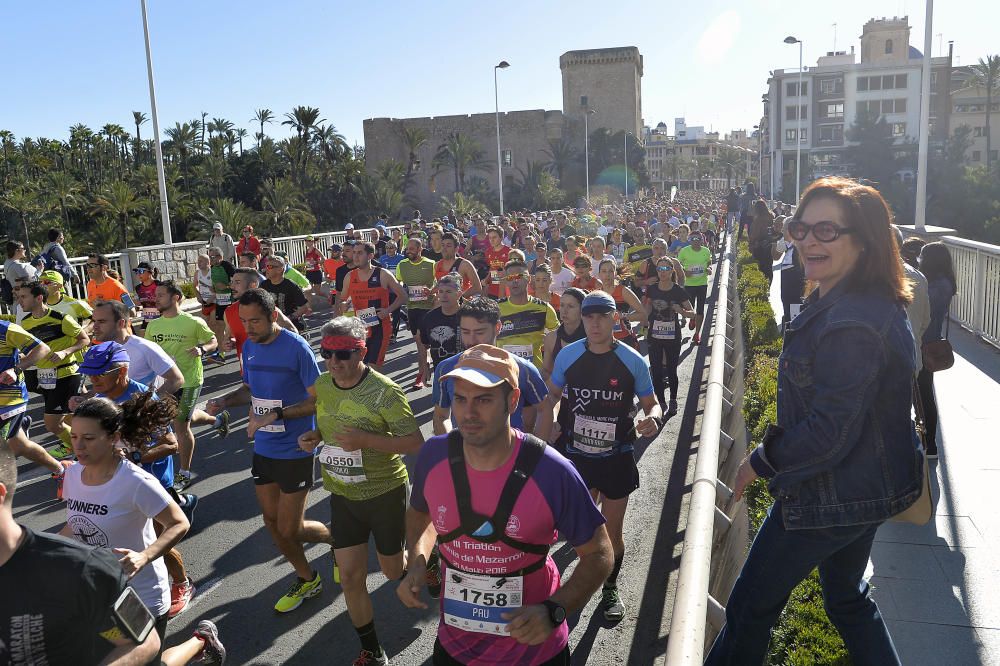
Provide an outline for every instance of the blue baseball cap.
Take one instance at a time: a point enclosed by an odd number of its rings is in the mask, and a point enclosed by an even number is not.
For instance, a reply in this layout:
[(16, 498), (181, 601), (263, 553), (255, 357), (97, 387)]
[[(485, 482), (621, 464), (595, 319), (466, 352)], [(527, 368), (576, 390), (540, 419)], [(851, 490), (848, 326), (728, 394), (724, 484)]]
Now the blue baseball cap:
[(130, 360), (124, 345), (110, 340), (93, 346), (85, 353), (83, 362), (79, 367), (80, 374), (91, 376), (103, 374), (109, 371), (113, 364), (123, 362), (127, 364)]
[(581, 309), (583, 315), (598, 313), (607, 313), (614, 312), (617, 307), (613, 298), (605, 292), (600, 291), (596, 291), (590, 293), (584, 298)]

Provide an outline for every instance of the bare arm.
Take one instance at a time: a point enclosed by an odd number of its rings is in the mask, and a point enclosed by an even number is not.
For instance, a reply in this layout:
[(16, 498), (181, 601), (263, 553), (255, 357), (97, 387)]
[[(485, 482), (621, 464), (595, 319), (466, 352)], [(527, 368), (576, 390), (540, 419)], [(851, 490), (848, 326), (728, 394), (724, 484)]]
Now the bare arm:
[(48, 345), (41, 341), (37, 346), (24, 356), (24, 357), (17, 365), (18, 369), (24, 370), (33, 366), (43, 359), (49, 356), (51, 351)]
[(77, 335), (74, 344), (65, 349), (57, 351), (52, 351), (49, 356), (50, 359), (58, 363), (62, 361), (73, 354), (86, 348), (90, 345), (90, 338), (85, 330), (81, 329)]
[(288, 317), (280, 310), (276, 310), (276, 321), (278, 326), (286, 330), (297, 331), (294, 325)]
[(190, 525), (179, 505), (172, 501), (168, 501), (167, 506), (153, 518), (163, 529), (155, 541), (141, 551), (134, 551), (124, 548), (113, 548), (113, 552), (121, 556), (119, 561), (124, 572), (131, 578), (141, 571), (145, 566), (159, 558), (176, 545), (187, 532)]
[(137, 645), (130, 639), (123, 636), (110, 641), (116, 646), (100, 663), (104, 666), (141, 666), (151, 662), (160, 649), (160, 642), (158, 633), (154, 630), (149, 633), (146, 639), (141, 645)]
[(558, 332), (558, 328), (545, 334), (543, 345), (543, 366), (542, 370), (543, 378), (548, 379), (554, 366), (554, 353), (553, 353)]
[(435, 538), (434, 531), (431, 527), (430, 515), (416, 510), (412, 506), (407, 509), (406, 516), (406, 541), (408, 545), (408, 572), (397, 588), (397, 594), (404, 605), (410, 608), (421, 608), (426, 609), (427, 605), (420, 598), (420, 590), (426, 583), (426, 566), (434, 544)]
[(552, 439), (551, 435), (555, 416), (555, 409), (558, 404), (562, 394), (563, 387), (555, 384), (550, 377), (547, 384), (549, 391), (544, 400), (537, 405), (537, 414), (534, 432), (543, 439), (551, 443)]
[(162, 375), (164, 381), (157, 392), (165, 395), (174, 393), (178, 390), (182, 389), (185, 383), (183, 375), (176, 364), (173, 364), (167, 372)]
[(550, 598), (565, 608), (569, 615), (583, 608), (610, 573), (614, 563), (613, 549), (605, 526), (600, 524), (591, 540), (575, 549), (580, 560), (569, 578)]
[(384, 285), (396, 296), (396, 300), (387, 308), (387, 312), (391, 313), (397, 310), (404, 305), (408, 303), (408, 295), (399, 282), (389, 271), (382, 269), (383, 282), (388, 277), (388, 285)]
[(637, 295), (628, 287), (623, 287), (623, 296), (627, 304), (632, 308), (633, 312), (629, 316), (629, 320), (634, 321), (641, 322), (646, 320), (645, 311), (641, 302)]
[(482, 283), (474, 266), (469, 260), (464, 259), (460, 265), (459, 272), (462, 277), (470, 281), (470, 288), (461, 295), (465, 298), (469, 298), (481, 294), (483, 290)]
[(423, 437), (419, 429), (410, 434), (397, 436), (366, 432), (351, 427), (347, 427), (335, 437), (335, 443), (346, 451), (352, 451), (364, 448), (370, 448), (381, 452), (393, 454), (406, 454), (417, 453), (424, 441)]
[(141, 462), (144, 464), (149, 464), (173, 454), (177, 452), (178, 448), (178, 444), (176, 436), (173, 432), (167, 432), (157, 440), (156, 444), (145, 451), (142, 456)]

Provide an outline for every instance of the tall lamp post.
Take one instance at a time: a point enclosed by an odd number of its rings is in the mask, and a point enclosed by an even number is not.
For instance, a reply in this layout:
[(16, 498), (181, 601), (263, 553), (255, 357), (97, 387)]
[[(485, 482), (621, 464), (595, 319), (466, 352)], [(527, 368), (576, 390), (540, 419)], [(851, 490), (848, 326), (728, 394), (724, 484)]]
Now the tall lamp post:
[[(932, 36), (933, 8), (933, 0), (926, 0), (925, 15), (925, 36), (921, 83), (920, 126), (918, 137), (918, 156), (914, 226), (916, 231), (920, 233), (925, 232), (927, 199), (926, 192), (929, 137), (929, 116)], [(987, 164), (989, 164), (989, 155), (987, 155)]]
[(789, 36), (784, 39), (784, 43), (789, 44), (799, 44), (799, 64), (797, 97), (799, 98), (796, 102), (796, 119), (797, 123), (796, 136), (796, 186), (795, 205), (798, 205), (800, 194), (801, 154), (801, 109), (802, 85), (802, 71), (803, 67), (802, 62), (802, 41), (793, 36)]
[(593, 109), (586, 109), (584, 114), (585, 126), (585, 167), (586, 195), (587, 205), (589, 206), (590, 202), (589, 187), (590, 174), (589, 169), (589, 116), (597, 112)]
[[(764, 108), (763, 113), (764, 124), (761, 127), (759, 147), (759, 157), (760, 161), (759, 174), (759, 184), (762, 189), (763, 183), (762, 179), (763, 173), (762, 169), (763, 157), (763, 132), (766, 126), (768, 132), (771, 132), (770, 125), (772, 124), (768, 116), (767, 109), (769, 99), (766, 94), (761, 97)], [(769, 181), (768, 185), (769, 199), (773, 199), (773, 179), (771, 166), (772, 160), (769, 151)]]
[(627, 138), (631, 133), (628, 131), (624, 131), (624, 154), (625, 170), (624, 193), (624, 197), (626, 202), (628, 199), (628, 174), (629, 172), (627, 144), (628, 146)]
[(498, 184), (500, 211), (500, 215), (504, 216), (504, 208), (503, 185), (500, 134), (497, 71), (500, 69), (505, 69), (510, 66), (507, 61), (501, 60), (494, 68), (494, 77), (496, 116), (497, 157), (498, 177)]
[(162, 228), (165, 245), (172, 245), (172, 240), (167, 195), (165, 181), (162, 151), (161, 146), (154, 83), (147, 15), (146, 0), (140, 0), (144, 34), (148, 81), (154, 137), (154, 145), (160, 202)]

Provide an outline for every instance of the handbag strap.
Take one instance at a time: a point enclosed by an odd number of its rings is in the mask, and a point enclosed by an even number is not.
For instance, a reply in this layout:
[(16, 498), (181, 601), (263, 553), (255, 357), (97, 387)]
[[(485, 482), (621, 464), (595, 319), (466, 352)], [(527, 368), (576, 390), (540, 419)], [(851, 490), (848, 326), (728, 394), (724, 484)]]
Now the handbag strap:
[(945, 311), (945, 340), (949, 340), (950, 330), (950, 309)]

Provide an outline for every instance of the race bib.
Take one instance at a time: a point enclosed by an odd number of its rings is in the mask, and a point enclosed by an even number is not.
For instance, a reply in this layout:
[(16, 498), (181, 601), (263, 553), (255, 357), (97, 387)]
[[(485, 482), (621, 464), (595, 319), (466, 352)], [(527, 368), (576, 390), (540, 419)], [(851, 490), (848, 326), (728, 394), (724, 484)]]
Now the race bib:
[(424, 302), (428, 300), (429, 292), (429, 288), (425, 286), (408, 286), (407, 288), (409, 300), (411, 302)]
[(361, 483), (367, 481), (362, 459), (362, 450), (348, 452), (336, 445), (324, 445), (317, 456), (326, 471), (343, 483), (352, 484)]
[(705, 274), (705, 266), (692, 266), (691, 271), (691, 276), (700, 276)]
[(490, 270), (490, 277), (491, 281), (495, 283), (499, 283), (501, 279), (501, 271), (497, 270)]
[(57, 372), (56, 368), (39, 368), (37, 371), (38, 386), (42, 389), (50, 390), (56, 388), (57, 376)]
[(609, 453), (615, 442), (616, 428), (616, 422), (600, 421), (592, 417), (576, 414), (574, 418), (573, 435), (573, 447), (582, 452), (596, 454), (604, 454)]
[(232, 297), (231, 293), (217, 293), (216, 296), (216, 304), (220, 306), (229, 306), (232, 302)]
[(157, 308), (153, 307), (147, 307), (142, 309), (142, 319), (145, 321), (150, 321), (159, 318), (161, 315)]
[(446, 577), (442, 602), (443, 617), (446, 624), (465, 631), (503, 636), (509, 635), (505, 630), (508, 622), (502, 618), (501, 614), (510, 612), (522, 606), (523, 584), (523, 576), (499, 577), (467, 573), (448, 568), (446, 572)]
[(676, 338), (675, 322), (671, 321), (653, 321), (651, 334), (654, 339), (671, 340)]
[(0, 420), (5, 421), (19, 414), (24, 413), (27, 409), (27, 405), (28, 404), (24, 403), (10, 410), (0, 414)]
[(376, 308), (370, 307), (356, 311), (356, 316), (364, 323), (366, 327), (372, 327), (377, 325), (380, 323), (376, 312)]
[(534, 351), (533, 346), (529, 344), (530, 345), (504, 345), (503, 349), (514, 355), (527, 360), (533, 360)]
[[(257, 416), (262, 416), (267, 413), (278, 407), (282, 407), (282, 401), (278, 400), (264, 399), (251, 397), (253, 413)], [(285, 427), (283, 421), (280, 421), (258, 429), (263, 432), (271, 432), (278, 433), (285, 432)]]

